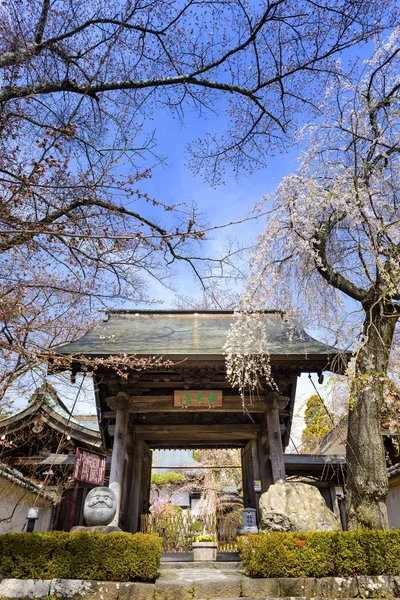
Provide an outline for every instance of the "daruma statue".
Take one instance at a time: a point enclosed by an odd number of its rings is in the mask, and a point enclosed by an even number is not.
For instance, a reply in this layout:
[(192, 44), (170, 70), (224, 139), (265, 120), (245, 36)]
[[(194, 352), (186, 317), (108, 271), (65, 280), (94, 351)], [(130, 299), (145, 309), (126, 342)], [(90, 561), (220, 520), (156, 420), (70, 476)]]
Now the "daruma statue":
[(107, 487), (96, 487), (89, 492), (85, 500), (84, 509), (84, 518), (88, 526), (106, 526), (111, 523), (116, 513), (117, 501), (113, 490)]

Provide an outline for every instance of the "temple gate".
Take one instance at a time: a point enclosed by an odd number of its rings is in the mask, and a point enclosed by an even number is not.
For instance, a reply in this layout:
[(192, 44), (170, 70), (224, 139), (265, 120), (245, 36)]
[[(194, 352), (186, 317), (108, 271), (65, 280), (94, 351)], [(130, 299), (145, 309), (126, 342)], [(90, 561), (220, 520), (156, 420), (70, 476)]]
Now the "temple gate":
[[(244, 506), (258, 509), (258, 498), (272, 483), (285, 478), (284, 450), (289, 442), (297, 378), (303, 372), (340, 371), (339, 351), (312, 338), (303, 330), (289, 328), (279, 311), (266, 311), (263, 315), (268, 334), (268, 349), (273, 376), (279, 391), (274, 391), (264, 381), (255, 397), (245, 399), (245, 411), (237, 390), (231, 388), (226, 376), (223, 348), (232, 318), (232, 311), (137, 311), (110, 311), (108, 320), (79, 340), (59, 349), (62, 354), (73, 354), (78, 357), (73, 369), (80, 370), (79, 356), (94, 357), (126, 354), (141, 357), (161, 356), (172, 363), (168, 366), (130, 372), (127, 378), (119, 376), (111, 369), (97, 369), (95, 375), (96, 402), (105, 447), (112, 451), (109, 485), (117, 495), (119, 508), (116, 520), (124, 531), (139, 531), (141, 515), (149, 511), (149, 501), (152, 448), (210, 448), (241, 447), (242, 462)], [(261, 487), (255, 486), (256, 481), (261, 481)]]

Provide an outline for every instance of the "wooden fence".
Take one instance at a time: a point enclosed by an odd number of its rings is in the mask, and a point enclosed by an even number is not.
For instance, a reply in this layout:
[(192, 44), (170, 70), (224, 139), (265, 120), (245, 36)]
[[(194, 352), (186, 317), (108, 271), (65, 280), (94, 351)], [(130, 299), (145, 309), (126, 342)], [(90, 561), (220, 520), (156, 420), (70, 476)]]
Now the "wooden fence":
[(165, 515), (155, 514), (144, 514), (141, 518), (141, 531), (145, 533), (156, 533), (162, 538), (163, 546), (163, 552), (190, 552), (192, 549), (192, 543), (196, 535), (203, 534), (216, 534), (218, 542), (218, 551), (223, 552), (236, 552), (237, 523), (223, 516), (209, 515), (193, 515), (190, 511), (186, 511), (180, 514)]

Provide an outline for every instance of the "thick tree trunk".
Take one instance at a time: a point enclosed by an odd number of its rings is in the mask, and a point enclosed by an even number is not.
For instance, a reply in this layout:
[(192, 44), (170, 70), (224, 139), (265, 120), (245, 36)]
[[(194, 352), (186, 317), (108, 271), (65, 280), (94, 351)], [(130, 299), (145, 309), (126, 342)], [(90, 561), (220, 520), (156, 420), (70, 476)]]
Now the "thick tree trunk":
[(395, 327), (397, 319), (394, 306), (381, 300), (367, 307), (364, 325), (364, 340), (362, 346), (355, 359), (355, 378), (353, 382), (348, 421), (347, 454), (347, 466), (348, 470), (346, 503), (347, 523), (349, 529), (363, 528), (380, 529), (388, 528), (387, 508), (385, 503), (388, 487), (388, 483), (385, 454), (381, 431), (381, 409), (389, 356)]

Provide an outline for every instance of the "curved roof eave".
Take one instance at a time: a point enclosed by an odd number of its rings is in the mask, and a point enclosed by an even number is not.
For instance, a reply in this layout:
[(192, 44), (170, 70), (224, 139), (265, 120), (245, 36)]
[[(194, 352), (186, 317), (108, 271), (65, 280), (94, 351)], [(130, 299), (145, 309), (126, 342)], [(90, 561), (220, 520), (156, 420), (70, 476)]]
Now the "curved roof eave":
[(74, 439), (96, 447), (101, 447), (102, 443), (100, 432), (93, 429), (84, 427), (77, 421), (73, 417), (69, 417), (62, 414), (63, 409), (54, 400), (49, 398), (44, 392), (37, 393), (37, 399), (32, 401), (28, 406), (15, 412), (0, 421), (0, 430), (6, 430), (13, 432), (21, 429), (28, 424), (28, 417), (32, 417), (41, 409), (45, 414), (43, 420), (51, 427), (62, 433), (70, 434)]

